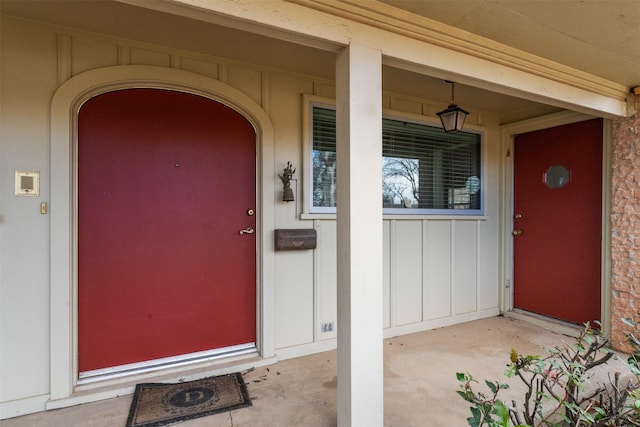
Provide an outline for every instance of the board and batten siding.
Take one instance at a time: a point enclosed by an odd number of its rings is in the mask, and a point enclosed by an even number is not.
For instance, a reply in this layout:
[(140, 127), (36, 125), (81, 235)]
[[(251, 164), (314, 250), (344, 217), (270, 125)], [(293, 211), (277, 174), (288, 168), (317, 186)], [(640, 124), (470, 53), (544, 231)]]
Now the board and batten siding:
[[(383, 264), (384, 270), (384, 320), (385, 336), (392, 336), (449, 325), (477, 318), (499, 314), (496, 238), (492, 231), (496, 228), (490, 219), (461, 219), (384, 219), (383, 224), (384, 250)], [(322, 333), (322, 324), (335, 322), (336, 310), (335, 246), (336, 242), (335, 220), (313, 220), (318, 236), (318, 246), (314, 255), (317, 314), (316, 324), (317, 332), (322, 340), (335, 338), (335, 331)]]
[[(51, 181), (51, 102), (58, 88), (68, 80), (87, 71), (122, 65), (151, 65), (198, 74), (233, 87), (259, 104), (274, 124), (273, 157), (259, 160), (271, 167), (259, 169), (258, 190), (270, 189), (262, 209), (274, 218), (273, 228), (316, 228), (319, 246), (313, 251), (275, 252), (271, 241), (258, 250), (270, 253), (272, 277), (263, 277), (273, 288), (273, 303), (260, 309), (273, 319), (274, 331), (270, 331), (270, 345), (281, 359), (335, 347), (336, 330), (322, 333), (322, 324), (336, 322), (336, 220), (302, 217), (303, 207), (303, 94), (334, 98), (334, 82), (308, 76), (155, 45), (45, 25), (2, 16), (2, 105), (0, 126), (2, 130), (0, 198), (0, 419), (45, 409), (51, 388), (50, 339), (57, 326), (50, 323), (51, 258), (52, 250), (50, 216), (40, 214), (40, 202), (49, 202), (51, 187), (72, 185), (71, 176), (60, 182)], [(498, 124), (489, 112), (481, 118), (474, 113), (469, 126), (484, 133), (484, 168), (485, 216), (480, 218), (445, 217), (387, 218), (383, 221), (384, 257), (384, 320), (385, 336), (399, 335), (499, 314), (498, 273), (498, 178)], [(407, 95), (385, 92), (383, 106), (398, 113), (431, 116), (443, 106)], [(12, 195), (15, 170), (39, 170), (42, 190), (39, 198), (22, 198)], [(281, 202), (281, 185), (276, 172), (280, 172), (289, 160), (297, 169), (292, 186), (297, 196), (294, 203)], [(60, 208), (51, 202), (50, 210)]]

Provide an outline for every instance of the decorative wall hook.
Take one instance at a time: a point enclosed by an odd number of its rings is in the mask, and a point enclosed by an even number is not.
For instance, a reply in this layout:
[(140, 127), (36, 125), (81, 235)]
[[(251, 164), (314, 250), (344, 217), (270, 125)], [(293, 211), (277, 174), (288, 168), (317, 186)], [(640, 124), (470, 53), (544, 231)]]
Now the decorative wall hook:
[(292, 176), (296, 170), (289, 161), (287, 162), (287, 166), (284, 168), (283, 173), (278, 175), (282, 181), (283, 185), (283, 194), (282, 201), (286, 202), (290, 202), (295, 200), (293, 191), (290, 185), (290, 181), (292, 180)]

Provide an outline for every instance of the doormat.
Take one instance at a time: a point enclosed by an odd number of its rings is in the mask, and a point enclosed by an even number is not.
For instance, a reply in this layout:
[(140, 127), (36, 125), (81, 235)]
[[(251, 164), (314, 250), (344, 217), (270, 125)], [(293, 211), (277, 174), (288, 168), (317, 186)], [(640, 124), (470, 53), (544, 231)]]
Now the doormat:
[(154, 383), (137, 384), (127, 422), (126, 427), (153, 427), (162, 426), (244, 407), (252, 405), (245, 383), (240, 373), (207, 378), (199, 380), (174, 384)]

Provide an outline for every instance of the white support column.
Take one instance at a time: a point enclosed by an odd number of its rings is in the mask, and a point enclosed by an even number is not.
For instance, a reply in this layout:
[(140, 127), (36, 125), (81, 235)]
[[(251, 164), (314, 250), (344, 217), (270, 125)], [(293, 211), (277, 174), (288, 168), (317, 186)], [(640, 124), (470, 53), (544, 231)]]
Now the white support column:
[(338, 398), (338, 427), (383, 427), (383, 263), (381, 159), (382, 155), (382, 112), (381, 51), (353, 44), (338, 53), (336, 75), (337, 169), (337, 246)]

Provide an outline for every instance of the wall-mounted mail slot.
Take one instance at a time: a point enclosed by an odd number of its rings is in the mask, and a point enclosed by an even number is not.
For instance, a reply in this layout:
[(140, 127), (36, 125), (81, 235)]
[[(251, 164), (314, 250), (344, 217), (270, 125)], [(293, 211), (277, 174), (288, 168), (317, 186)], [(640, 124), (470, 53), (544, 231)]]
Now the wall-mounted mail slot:
[(317, 238), (315, 229), (275, 229), (275, 251), (290, 250), (302, 250), (315, 249)]

